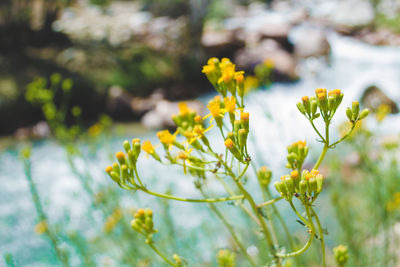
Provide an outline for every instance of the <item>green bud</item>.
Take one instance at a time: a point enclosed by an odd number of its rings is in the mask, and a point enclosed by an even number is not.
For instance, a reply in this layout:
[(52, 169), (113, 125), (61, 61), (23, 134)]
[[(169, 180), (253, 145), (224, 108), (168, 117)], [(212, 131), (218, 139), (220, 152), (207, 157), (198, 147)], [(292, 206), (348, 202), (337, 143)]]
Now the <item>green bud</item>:
[(349, 257), (348, 252), (348, 247), (343, 245), (339, 245), (333, 249), (334, 257), (337, 263), (340, 267), (345, 266), (345, 265), (347, 262)]
[(123, 146), (126, 152), (128, 153), (131, 149), (131, 148), (130, 144), (128, 140), (126, 140), (123, 142)]
[(235, 136), (233, 132), (228, 132), (227, 134), (227, 138), (229, 138), (233, 140), (235, 140)]
[(276, 182), (275, 181), (274, 185), (278, 193), (282, 193), (281, 186), (282, 182), (280, 181)]
[(297, 105), (298, 110), (303, 114), (307, 113), (306, 112), (305, 108), (301, 102), (298, 102)]
[(116, 182), (119, 183), (120, 181), (120, 179), (119, 174), (113, 171), (111, 171), (110, 174), (111, 178)]
[(120, 172), (120, 168), (118, 163), (114, 162), (112, 166), (112, 168), (114, 172), (119, 174)]
[(128, 179), (129, 175), (128, 171), (128, 167), (125, 165), (121, 165), (121, 175), (124, 182)]
[(359, 113), (359, 102), (357, 101), (353, 101), (352, 104), (352, 111), (353, 115), (352, 117), (353, 121), (357, 120)]
[(360, 112), (359, 120), (361, 120), (368, 116), (369, 112), (369, 109), (365, 109), (363, 110), (362, 110), (361, 114)]
[(175, 126), (180, 126), (182, 121), (180, 117), (181, 116), (174, 115), (171, 117), (172, 121), (177, 125)]
[(135, 152), (136, 158), (138, 158), (141, 151), (141, 146), (140, 142), (135, 142), (133, 145), (133, 151)]
[(238, 133), (238, 135), (239, 147), (242, 148), (246, 146), (246, 144), (248, 133), (245, 129), (240, 129)]
[(234, 123), (234, 133), (237, 137), (238, 136), (238, 132), (241, 127), (241, 122), (239, 120), (235, 120)]
[(271, 180), (272, 172), (266, 167), (264, 166), (260, 168), (257, 173), (257, 176), (260, 182), (263, 186), (268, 186)]
[(314, 115), (316, 113), (318, 105), (317, 102), (318, 101), (314, 98), (312, 98), (311, 101), (311, 114)]
[(307, 193), (308, 184), (308, 180), (301, 180), (299, 186), (299, 191), (301, 195), (305, 195), (306, 191)]
[(129, 164), (128, 166), (132, 169), (134, 169), (136, 165), (137, 159), (135, 152), (132, 150), (131, 149), (128, 153)]
[(322, 190), (323, 188), (324, 176), (322, 174), (318, 174), (315, 179), (316, 179), (317, 183), (317, 191), (318, 195)]
[(313, 177), (309, 179), (309, 183), (310, 193), (313, 192), (315, 193), (313, 194), (316, 194), (318, 190), (317, 180)]
[(140, 232), (141, 231), (141, 227), (139, 225), (138, 221), (135, 219), (134, 218), (131, 222), (131, 225), (132, 229), (133, 229)]
[(350, 121), (353, 121), (352, 116), (353, 118), (353, 113), (350, 107), (349, 106), (346, 110), (346, 115)]
[(153, 221), (151, 217), (146, 217), (145, 220), (145, 225), (149, 232), (152, 232), (154, 225)]
[(295, 187), (293, 179), (290, 178), (290, 176), (286, 176), (284, 180), (284, 182), (289, 194), (293, 194), (294, 192)]

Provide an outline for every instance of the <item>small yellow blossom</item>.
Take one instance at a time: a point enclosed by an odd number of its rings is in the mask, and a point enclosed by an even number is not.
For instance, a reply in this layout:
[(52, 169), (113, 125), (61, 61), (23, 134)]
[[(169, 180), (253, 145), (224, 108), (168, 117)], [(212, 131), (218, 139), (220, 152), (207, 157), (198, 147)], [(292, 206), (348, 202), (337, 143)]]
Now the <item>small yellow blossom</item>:
[(145, 140), (147, 141), (144, 141), (142, 145), (142, 149), (147, 153), (147, 156), (154, 153), (155, 152), (155, 148), (151, 143), (149, 140)]
[(274, 68), (275, 64), (275, 62), (271, 59), (267, 59), (263, 61), (264, 66), (265, 66), (270, 69)]
[(112, 231), (120, 220), (121, 220), (123, 214), (121, 209), (120, 208), (116, 208), (113, 213), (106, 219), (106, 221), (104, 225), (104, 232), (108, 233)]
[(178, 152), (180, 153), (177, 155), (177, 159), (179, 159), (183, 160), (184, 173), (187, 174), (187, 168), (186, 164), (191, 165), (191, 163), (189, 159), (189, 155), (193, 149), (188, 150), (187, 148), (185, 151)]
[(185, 102), (179, 102), (178, 105), (179, 111), (179, 115), (184, 116), (193, 112), (194, 112), (194, 110), (188, 107), (187, 103)]
[(225, 97), (224, 99), (225, 107), (226, 111), (230, 113), (234, 113), (236, 108), (236, 99), (232, 96), (230, 97)]
[(244, 71), (238, 71), (234, 73), (234, 77), (237, 83), (240, 84), (238, 83), (243, 83), (244, 81)]
[(47, 232), (48, 228), (48, 226), (45, 220), (40, 221), (37, 225), (36, 223), (35, 229), (35, 232), (40, 235), (46, 232)]
[(157, 134), (157, 136), (160, 140), (161, 143), (168, 146), (169, 148), (170, 149), (171, 149), (173, 144), (175, 141), (176, 137), (178, 133), (178, 131), (176, 131), (173, 135), (168, 131), (170, 130), (162, 130), (164, 131), (159, 131)]

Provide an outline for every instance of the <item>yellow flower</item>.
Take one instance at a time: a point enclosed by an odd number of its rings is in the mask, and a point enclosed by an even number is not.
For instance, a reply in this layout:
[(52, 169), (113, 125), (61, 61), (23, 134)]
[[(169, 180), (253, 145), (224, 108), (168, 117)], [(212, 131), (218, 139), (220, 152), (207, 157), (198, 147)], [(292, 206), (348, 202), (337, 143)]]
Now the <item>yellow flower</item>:
[(215, 65), (204, 65), (202, 71), (202, 73), (209, 74), (213, 73), (216, 69)]
[(184, 116), (193, 112), (194, 112), (194, 110), (188, 107), (187, 103), (185, 102), (179, 102), (178, 105), (179, 111), (179, 115)]
[(191, 163), (189, 159), (189, 155), (193, 149), (188, 150), (187, 148), (185, 151), (183, 151), (179, 152), (178, 157), (177, 155), (177, 159), (179, 159), (183, 160), (184, 173), (187, 174), (187, 168), (186, 164), (191, 165)]
[(238, 83), (243, 83), (244, 81), (244, 71), (239, 71), (234, 73), (234, 77), (237, 83), (240, 84)]
[(225, 97), (224, 99), (225, 107), (226, 111), (230, 113), (234, 113), (236, 108), (236, 99), (232, 96), (230, 97)]
[(40, 235), (46, 232), (47, 232), (48, 228), (48, 226), (45, 220), (40, 221), (37, 225), (36, 223), (35, 229), (35, 232)]
[(223, 69), (221, 66), (222, 72), (222, 74), (218, 81), (218, 83), (222, 83), (223, 82), (227, 84), (232, 81), (235, 75), (235, 65), (233, 64), (229, 64), (231, 65), (226, 65)]
[(155, 152), (155, 148), (151, 143), (149, 140), (145, 140), (147, 141), (144, 141), (142, 145), (142, 149), (147, 153), (147, 156), (154, 153)]
[(105, 223), (104, 226), (104, 231), (107, 233), (111, 232), (115, 227), (117, 224), (121, 219), (123, 214), (122, 215), (122, 211), (120, 208), (116, 208), (113, 213), (107, 218)]
[(168, 131), (170, 130), (162, 130), (164, 131), (159, 131), (157, 134), (157, 136), (160, 140), (161, 143), (168, 146), (169, 148), (170, 149), (171, 149), (173, 144), (175, 141), (176, 137), (178, 133), (178, 131), (176, 131), (173, 135)]
[(212, 125), (206, 129), (204, 129), (202, 125), (195, 125), (193, 131), (198, 137), (201, 137), (212, 128), (213, 128), (214, 125)]
[(208, 116), (212, 115), (214, 119), (215, 118), (221, 116), (219, 117), (223, 117), (222, 113), (221, 115), (222, 109), (220, 107), (220, 99), (219, 97), (215, 97), (214, 99), (209, 102), (208, 106), (207, 106), (210, 111), (210, 114), (204, 117), (205, 118), (210, 117)]
[(207, 61), (208, 66), (209, 65), (214, 65), (219, 63), (219, 62), (218, 58), (214, 57), (213, 57), (211, 58)]

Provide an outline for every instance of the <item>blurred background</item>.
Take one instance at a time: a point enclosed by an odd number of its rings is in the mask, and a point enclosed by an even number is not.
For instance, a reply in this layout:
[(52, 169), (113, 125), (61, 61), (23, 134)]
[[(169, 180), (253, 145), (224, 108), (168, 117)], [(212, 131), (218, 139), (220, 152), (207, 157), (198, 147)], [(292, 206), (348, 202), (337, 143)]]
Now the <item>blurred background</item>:
[[(252, 136), (250, 149), (258, 166), (266, 165), (274, 171), (274, 180), (285, 173), (286, 146), (294, 141), (306, 139), (311, 146), (310, 167), (321, 149), (312, 130), (295, 106), (302, 95), (312, 95), (316, 88), (341, 89), (345, 95), (341, 109), (335, 117), (333, 136), (339, 137), (346, 119), (344, 108), (356, 100), (373, 112), (350, 141), (338, 147), (325, 162), (324, 167), (330, 182), (319, 204), (323, 224), (329, 229), (328, 250), (341, 243), (350, 247), (350, 266), (398, 266), (400, 189), (399, 144), (400, 134), (400, 2), (396, 0), (296, 0), (288, 1), (210, 0), (1, 0), (0, 5), (0, 253), (3, 257), (0, 266), (164, 266), (144, 245), (144, 241), (129, 229), (130, 213), (137, 208), (149, 206), (155, 210), (156, 226), (161, 229), (159, 240), (167, 250), (184, 256), (192, 266), (216, 266), (215, 253), (218, 248), (229, 247), (233, 241), (204, 205), (169, 203), (138, 193), (134, 194), (118, 188), (104, 173), (104, 167), (110, 163), (115, 152), (121, 150), (122, 141), (136, 137), (157, 141), (154, 134), (156, 130), (173, 127), (171, 115), (178, 112), (177, 102), (186, 100), (192, 108), (205, 115), (207, 100), (214, 95), (213, 88), (200, 70), (210, 57), (228, 57), (237, 65), (237, 69), (246, 71), (247, 107), (251, 113)], [(179, 169), (156, 167), (152, 159), (141, 159), (141, 172), (147, 183), (160, 192), (169, 191), (190, 197), (200, 196), (193, 184), (193, 180)], [(279, 208), (283, 210), (291, 231), (298, 236), (299, 244), (306, 237), (284, 202)], [(239, 224), (238, 230), (246, 232), (247, 222), (231, 205), (221, 204)], [(303, 256), (299, 265), (318, 266), (316, 246)], [(256, 238), (246, 237), (251, 252), (262, 255), (253, 245), (260, 241)], [(211, 181), (209, 189), (218, 193), (221, 189)], [(27, 146), (30, 151), (30, 157), (20, 155)], [(213, 237), (213, 231), (220, 228), (221, 236)], [(52, 240), (47, 232), (53, 232), (56, 240)]]

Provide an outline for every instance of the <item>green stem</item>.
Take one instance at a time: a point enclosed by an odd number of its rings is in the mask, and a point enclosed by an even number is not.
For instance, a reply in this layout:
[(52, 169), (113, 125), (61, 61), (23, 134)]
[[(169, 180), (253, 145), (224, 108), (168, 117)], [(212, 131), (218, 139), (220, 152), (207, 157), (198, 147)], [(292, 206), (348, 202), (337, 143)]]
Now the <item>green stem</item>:
[(271, 205), (280, 200), (284, 198), (282, 197), (277, 197), (279, 198), (275, 198), (268, 201), (262, 203), (258, 205), (258, 209), (259, 208), (266, 206)]
[(308, 240), (304, 246), (299, 250), (289, 253), (277, 253), (277, 256), (280, 257), (284, 258), (289, 257), (293, 257), (298, 256), (304, 253), (311, 245), (315, 235), (315, 227), (313, 223), (312, 224), (312, 219), (310, 213), (309, 207), (307, 205), (306, 207), (306, 211), (308, 218), (310, 221), (311, 222), (310, 227), (310, 236)]
[(152, 244), (154, 243), (149, 242), (148, 244), (162, 259), (167, 263), (172, 266), (177, 267), (179, 267), (171, 261), (162, 253)]
[[(256, 267), (257, 266), (253, 260), (247, 252), (244, 246), (241, 242), (236, 234), (235, 230), (233, 228), (229, 223), (224, 216), (217, 208), (214, 203), (209, 203), (209, 206), (210, 208), (217, 216), (222, 222), (228, 230), (230, 233), (232, 237), (244, 256), (246, 257), (250, 264), (254, 267)], [(207, 197), (203, 190), (201, 188), (199, 189), (203, 196), (203, 197)]]
[(294, 205), (292, 201), (289, 201), (289, 203), (293, 210), (300, 219), (304, 222), (307, 227), (311, 228), (311, 226), (309, 222), (298, 212)]
[(349, 132), (340, 139), (332, 144), (328, 146), (330, 147), (328, 148), (332, 148), (333, 147), (344, 140), (348, 137), (350, 136), (354, 129), (356, 124), (356, 123), (357, 122), (353, 123), (352, 127)]
[(329, 142), (329, 127), (330, 121), (325, 121), (325, 135), (326, 135), (323, 149), (318, 160), (317, 161), (313, 169), (318, 169), (324, 158), (326, 154), (326, 153), (330, 147)]
[(39, 194), (33, 181), (31, 170), (31, 165), (29, 159), (25, 159), (24, 162), (25, 175), (28, 181), (34, 205), (40, 221), (45, 222), (47, 228), (45, 232), (50, 240), (54, 250), (55, 250), (57, 257), (65, 267), (68, 267), (69, 265), (67, 256), (62, 251), (59, 247), (58, 241), (48, 222), (48, 219), (43, 209), (40, 199)]
[(323, 229), (320, 222), (319, 218), (316, 213), (313, 209), (314, 208), (310, 207), (312, 213), (316, 220), (317, 225), (321, 242), (322, 260), (322, 267), (325, 267), (326, 265), (325, 247), (324, 234)]
[(314, 120), (309, 119), (311, 120), (309, 120), (313, 128), (322, 140), (324, 143), (325, 141), (325, 140), (321, 134), (316, 127), (313, 121)]
[(205, 203), (219, 202), (236, 200), (245, 198), (244, 195), (240, 195), (228, 197), (218, 198), (198, 199), (196, 199), (182, 198), (166, 194), (159, 193), (151, 191), (143, 187), (141, 187), (140, 190), (151, 195), (153, 195), (159, 197), (170, 199), (178, 201), (190, 202)]

